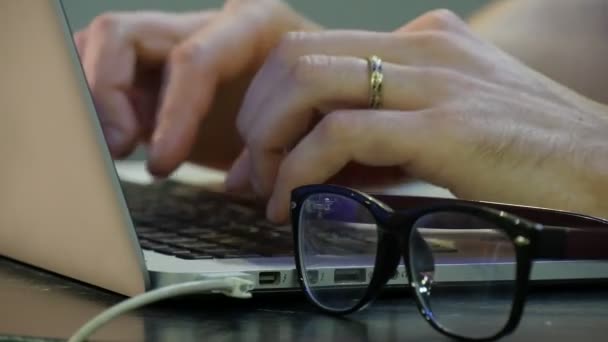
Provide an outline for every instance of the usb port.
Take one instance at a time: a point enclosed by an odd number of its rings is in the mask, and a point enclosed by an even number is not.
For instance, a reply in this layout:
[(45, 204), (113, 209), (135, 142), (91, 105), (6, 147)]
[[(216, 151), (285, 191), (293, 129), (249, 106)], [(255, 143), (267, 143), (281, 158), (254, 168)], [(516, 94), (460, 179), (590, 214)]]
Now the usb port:
[(275, 285), (279, 284), (280, 280), (280, 272), (260, 272), (259, 275), (259, 284), (262, 285)]
[(365, 269), (361, 268), (355, 268), (351, 269), (336, 269), (334, 272), (334, 283), (361, 283), (365, 282), (366, 277), (366, 273)]
[(307, 271), (307, 280), (309, 284), (314, 285), (319, 281), (319, 271), (315, 270), (311, 270)]

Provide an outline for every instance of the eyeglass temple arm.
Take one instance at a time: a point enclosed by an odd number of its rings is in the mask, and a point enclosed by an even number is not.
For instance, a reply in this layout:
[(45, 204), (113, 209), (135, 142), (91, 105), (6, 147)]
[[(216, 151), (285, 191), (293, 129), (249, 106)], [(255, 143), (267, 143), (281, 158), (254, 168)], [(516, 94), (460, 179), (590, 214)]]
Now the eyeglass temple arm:
[(581, 214), (564, 211), (535, 207), (489, 202), (465, 200), (449, 198), (414, 196), (386, 195), (387, 194), (373, 194), (372, 196), (377, 199), (396, 209), (409, 209), (425, 207), (446, 204), (455, 204), (453, 203), (481, 206), (503, 211), (547, 226), (576, 227), (604, 226), (608, 230), (608, 220), (602, 219)]
[(539, 240), (540, 242), (536, 251), (536, 259), (563, 260), (604, 260), (608, 261), (608, 227), (581, 227), (573, 228), (549, 226), (545, 226), (540, 233)]
[(575, 260), (596, 259), (604, 259), (608, 261), (608, 221), (590, 216), (562, 211), (542, 208), (488, 202), (443, 198), (389, 195), (380, 194), (372, 196), (396, 209), (404, 209), (446, 204), (460, 203), (483, 206), (499, 210), (542, 224), (544, 228), (540, 235), (540, 243), (536, 257), (543, 259), (571, 259)]

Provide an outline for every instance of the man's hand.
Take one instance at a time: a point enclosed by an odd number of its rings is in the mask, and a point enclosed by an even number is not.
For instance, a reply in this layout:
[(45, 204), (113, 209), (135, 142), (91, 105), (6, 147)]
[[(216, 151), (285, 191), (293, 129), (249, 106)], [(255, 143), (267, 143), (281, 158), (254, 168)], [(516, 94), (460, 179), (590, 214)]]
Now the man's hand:
[(181, 14), (151, 12), (109, 13), (99, 16), (85, 29), (74, 36), (110, 150), (115, 159), (129, 155), (140, 142), (149, 143), (148, 169), (156, 176), (166, 176), (187, 159), (213, 166), (226, 168), (240, 151), (241, 145), (235, 126), (235, 117), (249, 83), (269, 52), (287, 31), (302, 31), (319, 29), (315, 24), (298, 15), (282, 2), (273, 0), (248, 1), (244, 0), (229, 0), (221, 10)]
[[(291, 34), (272, 52), (249, 88), (236, 122), (248, 151), (239, 158), (229, 175), (229, 184), (236, 187), (248, 181), (261, 196), (269, 197), (268, 216), (275, 221), (286, 221), (288, 214), (290, 190), (301, 185), (326, 182), (351, 162), (374, 167), (399, 166), (415, 177), (446, 188), (460, 198), (540, 206), (603, 215), (608, 214), (605, 198), (607, 188), (608, 146), (605, 139), (608, 126), (607, 108), (581, 96), (536, 72), (473, 34), (460, 18), (445, 10), (431, 12), (420, 17), (393, 33), (354, 31), (329, 31)], [(377, 54), (384, 60), (383, 107), (378, 110), (368, 110), (370, 81), (366, 57)]]

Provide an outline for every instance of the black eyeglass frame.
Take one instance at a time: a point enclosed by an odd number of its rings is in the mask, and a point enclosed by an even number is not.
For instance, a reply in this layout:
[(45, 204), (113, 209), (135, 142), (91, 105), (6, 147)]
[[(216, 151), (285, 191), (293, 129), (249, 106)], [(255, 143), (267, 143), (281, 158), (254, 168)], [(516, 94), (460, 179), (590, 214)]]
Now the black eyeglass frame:
[[(412, 293), (415, 298), (418, 310), (426, 321), (435, 329), (441, 333), (452, 338), (468, 341), (492, 341), (511, 333), (516, 329), (522, 317), (529, 285), (532, 263), (536, 258), (548, 252), (542, 247), (541, 232), (547, 228), (556, 233), (554, 228), (536, 222), (547, 222), (552, 225), (558, 222), (573, 227), (608, 227), (608, 221), (583, 215), (554, 210), (486, 202), (479, 202), (437, 198), (381, 195), (371, 195), (349, 188), (331, 185), (306, 185), (293, 190), (291, 196), (291, 220), (293, 232), (298, 280), (308, 299), (324, 312), (336, 315), (344, 315), (358, 311), (370, 304), (381, 292), (403, 260)], [(431, 311), (422, 302), (417, 292), (418, 284), (413, 281), (409, 242), (416, 219), (428, 214), (447, 211), (473, 215), (493, 223), (512, 241), (516, 254), (515, 291), (509, 317), (504, 327), (493, 336), (478, 338), (459, 335), (445, 328), (434, 319)], [(334, 194), (351, 198), (368, 210), (376, 221), (378, 230), (378, 245), (372, 277), (361, 300), (354, 306), (343, 310), (332, 309), (318, 302), (310, 292), (305, 280), (300, 256), (299, 219), (303, 204), (309, 197), (318, 194)], [(558, 226), (557, 233), (567, 234)], [(409, 209), (396, 210), (391, 207), (404, 207)], [(525, 219), (514, 212), (535, 220)], [(549, 255), (554, 246), (549, 246)]]

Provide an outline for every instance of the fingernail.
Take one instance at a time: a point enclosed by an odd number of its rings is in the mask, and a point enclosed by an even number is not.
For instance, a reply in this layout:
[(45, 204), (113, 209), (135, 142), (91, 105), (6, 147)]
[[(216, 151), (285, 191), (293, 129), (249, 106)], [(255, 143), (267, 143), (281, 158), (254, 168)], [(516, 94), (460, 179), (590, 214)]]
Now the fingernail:
[(149, 146), (147, 159), (148, 158), (146, 167), (148, 171), (156, 180), (161, 179), (167, 178), (170, 171), (167, 170), (162, 158), (163, 148), (162, 144), (157, 141), (153, 141)]
[(167, 167), (156, 159), (154, 159), (149, 156), (146, 164), (146, 168), (148, 172), (153, 178), (155, 182), (161, 181), (168, 178), (172, 171), (167, 169)]

